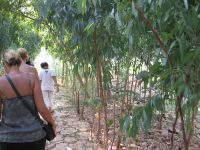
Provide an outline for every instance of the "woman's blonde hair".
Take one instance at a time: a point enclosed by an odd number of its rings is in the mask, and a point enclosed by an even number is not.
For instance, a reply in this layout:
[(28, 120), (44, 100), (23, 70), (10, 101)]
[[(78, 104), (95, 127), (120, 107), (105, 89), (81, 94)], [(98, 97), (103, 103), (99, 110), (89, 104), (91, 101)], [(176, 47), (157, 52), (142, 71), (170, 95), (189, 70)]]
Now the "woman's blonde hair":
[(24, 48), (20, 48), (17, 50), (19, 54), (23, 60), (27, 58), (28, 57), (28, 53), (26, 49)]
[(18, 52), (14, 50), (10, 49), (8, 49), (4, 51), (2, 56), (3, 62), (8, 64), (10, 66), (16, 66), (14, 65), (20, 66), (21, 62), (21, 58)]

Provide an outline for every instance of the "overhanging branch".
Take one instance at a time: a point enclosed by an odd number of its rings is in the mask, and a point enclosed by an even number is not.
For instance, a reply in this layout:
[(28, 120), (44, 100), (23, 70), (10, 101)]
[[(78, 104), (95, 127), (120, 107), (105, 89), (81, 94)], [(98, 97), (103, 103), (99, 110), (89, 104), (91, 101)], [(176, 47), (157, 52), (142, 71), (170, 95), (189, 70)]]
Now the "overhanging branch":
[(162, 41), (158, 32), (153, 26), (149, 19), (147, 18), (142, 10), (136, 7), (135, 7), (138, 12), (140, 16), (144, 21), (147, 27), (153, 32), (156, 37), (157, 40), (159, 44), (161, 49), (165, 55), (170, 66), (172, 66), (172, 62), (168, 54), (168, 50), (167, 49)]
[[(17, 15), (22, 16), (31, 20), (35, 21), (38, 19), (36, 17), (32, 17), (25, 14), (21, 12), (18, 12), (10, 10), (8, 11), (10, 12)], [(44, 20), (40, 23), (46, 26), (52, 31), (53, 31), (54, 34), (56, 34), (56, 31), (49, 25), (47, 21)]]

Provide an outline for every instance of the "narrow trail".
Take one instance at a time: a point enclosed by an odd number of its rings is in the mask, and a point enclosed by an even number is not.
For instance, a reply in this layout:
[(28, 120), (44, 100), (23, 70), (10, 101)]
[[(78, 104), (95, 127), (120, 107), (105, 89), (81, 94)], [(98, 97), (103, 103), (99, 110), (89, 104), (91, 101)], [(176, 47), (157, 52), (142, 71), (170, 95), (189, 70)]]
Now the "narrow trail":
[(95, 143), (91, 139), (90, 127), (89, 123), (86, 122), (82, 120), (80, 120), (76, 112), (75, 106), (72, 104), (70, 91), (61, 89), (62, 90), (58, 93), (54, 93), (53, 98), (53, 108), (54, 112), (53, 113), (53, 117), (55, 120), (57, 124), (57, 134), (56, 138), (52, 141), (51, 142), (47, 142), (46, 150), (100, 150)]

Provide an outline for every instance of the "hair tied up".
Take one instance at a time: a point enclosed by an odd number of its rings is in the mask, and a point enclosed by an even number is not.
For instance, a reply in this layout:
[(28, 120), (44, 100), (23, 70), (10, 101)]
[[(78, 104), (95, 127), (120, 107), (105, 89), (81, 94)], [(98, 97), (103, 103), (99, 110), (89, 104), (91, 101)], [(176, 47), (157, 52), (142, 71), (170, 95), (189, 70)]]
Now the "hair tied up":
[(18, 53), (17, 51), (8, 49), (9, 50), (5, 50), (2, 57), (3, 57), (4, 62), (8, 64), (10, 66), (15, 66), (15, 65), (19, 66), (21, 63), (21, 58)]

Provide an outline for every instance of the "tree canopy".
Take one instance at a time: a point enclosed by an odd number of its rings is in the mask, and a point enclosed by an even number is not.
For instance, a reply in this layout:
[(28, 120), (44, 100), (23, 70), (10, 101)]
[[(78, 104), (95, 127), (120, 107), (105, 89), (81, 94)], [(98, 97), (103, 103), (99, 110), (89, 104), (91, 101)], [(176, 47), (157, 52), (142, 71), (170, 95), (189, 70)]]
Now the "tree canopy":
[[(41, 45), (45, 45), (49, 52), (67, 64), (68, 63), (72, 66), (71, 70), (78, 78), (81, 73), (83, 79), (87, 81), (90, 76), (96, 76), (97, 95), (104, 107), (103, 108), (105, 114), (104, 118), (106, 122), (106, 101), (104, 91), (109, 91), (113, 90), (114, 86), (111, 81), (116, 75), (119, 75), (119, 86), (115, 86), (114, 94), (119, 96), (119, 90), (122, 95), (120, 95), (122, 113), (119, 119), (121, 129), (123, 133), (134, 138), (136, 137), (140, 130), (147, 130), (152, 123), (153, 117), (156, 112), (165, 112), (165, 102), (174, 102), (175, 116), (173, 127), (174, 131), (178, 118), (182, 123), (182, 132), (186, 150), (193, 131), (193, 124), (199, 103), (200, 96), (199, 92), (200, 82), (200, 67), (198, 62), (200, 59), (200, 2), (197, 0), (129, 0), (125, 1), (117, 0), (33, 0), (26, 1), (22, 0), (11, 1), (5, 0), (1, 0), (0, 7), (0, 50), (10, 47), (24, 47), (34, 56)], [(152, 88), (154, 92), (147, 97), (139, 93), (145, 99), (145, 103), (142, 107), (132, 106), (129, 110), (129, 103), (125, 101), (124, 97), (127, 93), (131, 94), (128, 88), (128, 81), (130, 74), (143, 83), (143, 89), (145, 93)], [(86, 83), (79, 78), (80, 82), (87, 92)], [(90, 92), (86, 97), (91, 98)], [(106, 130), (106, 124), (104, 130)]]

